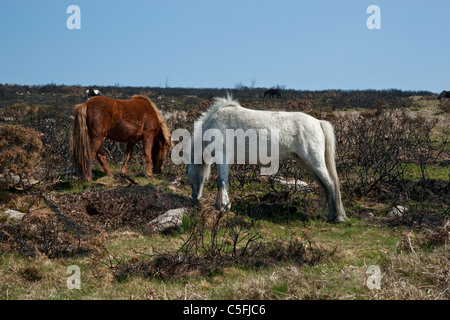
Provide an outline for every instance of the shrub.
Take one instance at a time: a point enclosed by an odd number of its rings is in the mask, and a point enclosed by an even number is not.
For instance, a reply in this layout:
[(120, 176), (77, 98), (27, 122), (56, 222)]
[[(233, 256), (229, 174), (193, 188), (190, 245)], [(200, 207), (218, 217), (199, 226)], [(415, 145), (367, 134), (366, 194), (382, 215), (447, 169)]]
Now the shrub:
[(446, 113), (450, 113), (450, 99), (442, 99), (439, 104), (439, 105), (441, 112)]
[(408, 163), (416, 164), (421, 168), (422, 180), (426, 179), (426, 169), (443, 151), (447, 143), (445, 137), (441, 143), (436, 143), (431, 137), (432, 130), (438, 123), (434, 120), (428, 120), (420, 116), (413, 116), (405, 109), (400, 111), (381, 110), (361, 112), (359, 117), (342, 116), (335, 123), (336, 136), (338, 147), (339, 170), (344, 176), (343, 183), (346, 193), (361, 195), (366, 195), (381, 185), (395, 185), (403, 180)]
[[(28, 178), (34, 173), (40, 158), (40, 151), (42, 147), (42, 143), (39, 138), (40, 134), (33, 129), (23, 127), (19, 125), (5, 125), (0, 128), (0, 174), (5, 175), (7, 181), (15, 186), (23, 184), (24, 179)], [(11, 178), (14, 174), (19, 177), (18, 181)]]

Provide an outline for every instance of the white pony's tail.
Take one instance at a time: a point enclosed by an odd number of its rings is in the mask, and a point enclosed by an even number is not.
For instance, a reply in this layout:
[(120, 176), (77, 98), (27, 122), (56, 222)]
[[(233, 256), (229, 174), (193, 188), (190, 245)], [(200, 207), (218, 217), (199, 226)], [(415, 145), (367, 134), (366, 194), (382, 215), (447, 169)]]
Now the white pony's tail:
[(320, 123), (325, 136), (325, 160), (328, 171), (330, 175), (333, 180), (335, 187), (336, 209), (336, 217), (345, 217), (345, 211), (342, 203), (340, 189), (339, 179), (337, 173), (335, 161), (335, 138), (333, 126), (327, 121), (321, 120)]

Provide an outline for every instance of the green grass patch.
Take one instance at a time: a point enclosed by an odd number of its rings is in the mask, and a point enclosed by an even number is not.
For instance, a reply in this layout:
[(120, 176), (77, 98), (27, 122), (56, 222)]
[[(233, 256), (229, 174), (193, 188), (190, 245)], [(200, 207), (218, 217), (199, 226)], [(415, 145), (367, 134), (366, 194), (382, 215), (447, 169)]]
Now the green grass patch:
[[(428, 179), (436, 179), (448, 181), (450, 177), (449, 168), (444, 166), (427, 166), (425, 172), (426, 173), (425, 177)], [(405, 178), (415, 181), (420, 181), (422, 178), (422, 171), (420, 166), (416, 164), (407, 164), (405, 171)]]

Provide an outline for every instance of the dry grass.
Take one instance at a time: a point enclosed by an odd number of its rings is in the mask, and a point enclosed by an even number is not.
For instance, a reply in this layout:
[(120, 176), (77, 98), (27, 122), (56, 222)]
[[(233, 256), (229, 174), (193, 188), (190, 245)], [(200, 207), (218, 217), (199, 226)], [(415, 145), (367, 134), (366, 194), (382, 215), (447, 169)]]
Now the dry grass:
[[(432, 233), (397, 232), (371, 225), (359, 220), (352, 220), (351, 225), (334, 226), (318, 221), (310, 222), (306, 228), (292, 226), (288, 229), (312, 233), (291, 241), (295, 244), (312, 242), (316, 253), (322, 253), (322, 259), (310, 264), (312, 251), (306, 250), (303, 264), (290, 259), (282, 253), (289, 253), (290, 243), (287, 239), (274, 239), (268, 247), (277, 251), (262, 250), (259, 258), (267, 262), (263, 265), (241, 265), (237, 263), (224, 263), (220, 266), (217, 259), (214, 269), (194, 269), (178, 265), (176, 273), (150, 274), (148, 268), (164, 261), (159, 267), (170, 265), (169, 252), (175, 252), (187, 242), (176, 235), (148, 237), (139, 232), (128, 230), (106, 231), (90, 239), (88, 246), (91, 250), (89, 255), (50, 259), (48, 255), (37, 253), (32, 260), (13, 253), (3, 253), (0, 257), (0, 297), (4, 299), (167, 299), (371, 299), (449, 299), (450, 293), (448, 289), (450, 264), (448, 257), (448, 242), (436, 241), (437, 234), (449, 236), (444, 231), (448, 224)], [(68, 290), (65, 283), (67, 277), (66, 268), (74, 264), (80, 266), (82, 274), (82, 290)], [(381, 272), (381, 290), (369, 290), (366, 285), (368, 265), (379, 265)], [(198, 256), (204, 267), (211, 266), (203, 251)], [(129, 273), (125, 277), (117, 275), (125, 270)]]

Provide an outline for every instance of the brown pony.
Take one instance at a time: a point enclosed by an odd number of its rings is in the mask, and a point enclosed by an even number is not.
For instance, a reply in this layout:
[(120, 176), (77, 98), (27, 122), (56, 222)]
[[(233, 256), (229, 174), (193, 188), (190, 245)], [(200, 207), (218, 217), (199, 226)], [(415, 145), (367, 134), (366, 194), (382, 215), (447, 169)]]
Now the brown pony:
[(73, 158), (75, 165), (83, 180), (92, 181), (92, 163), (95, 156), (107, 174), (112, 175), (107, 163), (102, 143), (105, 138), (115, 141), (127, 143), (124, 161), (120, 173), (125, 174), (135, 143), (142, 140), (144, 152), (146, 169), (146, 176), (152, 176), (151, 165), (153, 161), (153, 173), (159, 173), (163, 167), (167, 153), (172, 147), (171, 135), (162, 115), (153, 102), (145, 96), (135, 95), (129, 100), (119, 100), (101, 96), (93, 97), (84, 103), (75, 106), (73, 133)]

